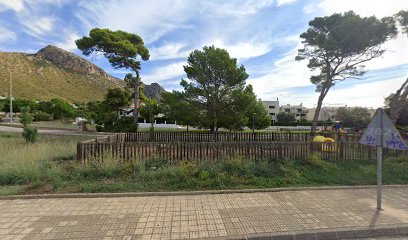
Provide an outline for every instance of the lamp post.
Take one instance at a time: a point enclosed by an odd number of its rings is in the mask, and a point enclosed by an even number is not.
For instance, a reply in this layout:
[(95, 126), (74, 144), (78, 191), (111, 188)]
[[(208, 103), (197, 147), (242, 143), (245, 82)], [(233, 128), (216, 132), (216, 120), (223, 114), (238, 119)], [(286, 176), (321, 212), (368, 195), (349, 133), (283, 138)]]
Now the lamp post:
[(13, 112), (12, 95), (12, 76), (11, 72), (9, 68), (7, 68), (7, 69), (9, 73), (9, 85), (10, 87), (9, 92), (10, 108), (10, 124), (14, 123), (13, 122)]

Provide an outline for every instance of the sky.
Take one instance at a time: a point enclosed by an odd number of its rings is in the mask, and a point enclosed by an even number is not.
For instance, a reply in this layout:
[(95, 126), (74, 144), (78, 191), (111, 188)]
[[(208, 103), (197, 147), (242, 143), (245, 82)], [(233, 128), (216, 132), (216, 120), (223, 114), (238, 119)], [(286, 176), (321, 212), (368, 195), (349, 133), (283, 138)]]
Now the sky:
[[(186, 77), (183, 69), (188, 55), (191, 51), (210, 45), (225, 49), (245, 67), (249, 76), (247, 83), (253, 85), (256, 95), (263, 100), (275, 100), (279, 98), (280, 104), (302, 104), (308, 107), (316, 106), (318, 95), (309, 79), (312, 74), (307, 67), (307, 61), (295, 61), (297, 50), (302, 47), (299, 35), (308, 29), (308, 22), (314, 18), (352, 10), (363, 16), (376, 16), (380, 18), (393, 15), (401, 10), (408, 10), (408, 0), (216, 0), (22, 0), (0, 0), (0, 51), (13, 51), (34, 53), (47, 45), (52, 44), (84, 57), (76, 48), (74, 40), (87, 35), (92, 28), (108, 28), (114, 30), (124, 30), (141, 36), (150, 52), (150, 60), (142, 62), (141, 80), (148, 84), (157, 82), (167, 90), (182, 90), (180, 80)], [(356, 80), (352, 79), (341, 82), (331, 89), (324, 101), (325, 106), (350, 106), (379, 107), (383, 106), (384, 98), (398, 89), (408, 75), (408, 37), (400, 35), (384, 44), (385, 54), (381, 57), (365, 64), (367, 72), (362, 79)], [(102, 55), (86, 57), (112, 75), (122, 79), (128, 71), (124, 69), (113, 69)]]

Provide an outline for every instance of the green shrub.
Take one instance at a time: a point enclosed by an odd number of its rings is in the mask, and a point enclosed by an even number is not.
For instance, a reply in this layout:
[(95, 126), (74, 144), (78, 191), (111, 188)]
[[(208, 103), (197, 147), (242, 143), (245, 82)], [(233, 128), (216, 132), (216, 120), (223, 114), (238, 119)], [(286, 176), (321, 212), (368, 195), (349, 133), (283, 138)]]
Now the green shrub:
[(263, 160), (261, 161), (257, 161), (253, 166), (253, 172), (255, 176), (260, 177), (268, 177), (266, 178), (276, 177), (282, 175), (282, 170), (281, 170), (277, 161), (269, 160), (271, 161)]
[(327, 170), (336, 168), (336, 167), (335, 163), (326, 161), (327, 160), (322, 159), (322, 158), (320, 153), (313, 153), (306, 158), (306, 162), (311, 166), (315, 168), (320, 168), (325, 169)]
[(162, 168), (168, 165), (168, 163), (165, 159), (161, 158), (158, 158), (154, 157), (150, 159), (149, 159), (144, 162), (145, 168), (145, 170), (149, 171), (150, 170), (156, 170), (160, 168)]
[(30, 126), (25, 126), (27, 127), (24, 127), (22, 135), (24, 139), (25, 139), (27, 143), (35, 143), (37, 141), (38, 137), (38, 133), (37, 129)]
[(236, 157), (228, 158), (222, 161), (221, 160), (222, 170), (231, 175), (239, 176), (243, 176), (250, 175), (251, 173), (251, 168), (253, 163), (249, 160), (245, 160), (242, 156), (238, 156)]
[(181, 177), (185, 179), (188, 179), (197, 176), (199, 172), (196, 162), (190, 161), (186, 161), (181, 163), (180, 162), (179, 168), (181, 173)]
[(205, 180), (204, 181), (209, 179), (209, 172), (207, 171), (200, 171), (199, 173), (199, 177), (201, 180)]
[(32, 116), (29, 112), (30, 112), (30, 108), (28, 107), (21, 107), (21, 112), (19, 116), (20, 121), (23, 125), (25, 127), (29, 126), (33, 121), (33, 117)]
[(52, 115), (44, 112), (42, 111), (37, 111), (36, 113), (35, 111), (34, 117), (35, 121), (51, 121), (52, 119)]

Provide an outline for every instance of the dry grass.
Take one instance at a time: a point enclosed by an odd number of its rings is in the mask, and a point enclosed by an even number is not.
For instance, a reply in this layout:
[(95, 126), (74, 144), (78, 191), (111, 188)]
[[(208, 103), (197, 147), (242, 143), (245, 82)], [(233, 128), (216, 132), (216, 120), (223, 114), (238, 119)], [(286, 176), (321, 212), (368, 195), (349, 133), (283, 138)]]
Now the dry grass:
[(0, 52), (0, 65), (6, 68), (0, 68), (0, 95), (8, 96), (9, 82), (9, 74), (7, 69), (10, 69), (12, 76), (14, 97), (21, 98), (39, 100), (49, 100), (53, 98), (61, 98), (71, 102), (85, 102), (93, 100), (102, 100), (105, 93), (110, 88), (118, 87), (118, 84), (109, 81), (101, 77), (93, 76), (88, 76), (58, 67), (47, 61), (41, 60), (22, 53), (10, 53)]

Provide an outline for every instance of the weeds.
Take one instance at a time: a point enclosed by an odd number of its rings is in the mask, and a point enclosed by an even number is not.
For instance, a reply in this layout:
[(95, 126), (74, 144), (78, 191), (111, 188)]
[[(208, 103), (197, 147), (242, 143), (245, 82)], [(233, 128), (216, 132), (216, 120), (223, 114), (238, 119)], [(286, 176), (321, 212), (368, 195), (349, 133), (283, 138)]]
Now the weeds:
[[(154, 158), (144, 161), (120, 161), (107, 155), (99, 159), (94, 159), (87, 164), (80, 164), (74, 161), (76, 148), (76, 142), (81, 139), (69, 137), (44, 137), (37, 143), (28, 145), (16, 134), (0, 134), (0, 195), (26, 193), (32, 191), (39, 191), (46, 186), (47, 191), (60, 192), (115, 192), (138, 191), (165, 191), (188, 190), (227, 189), (328, 185), (350, 185), (375, 184), (376, 178), (376, 161), (360, 161), (334, 162), (323, 160), (317, 153), (304, 160), (284, 159), (251, 161), (239, 156), (229, 158), (219, 161), (187, 161), (176, 164), (170, 164), (159, 158)], [(399, 184), (408, 183), (408, 158), (404, 157), (384, 159), (384, 168), (383, 179), (386, 184), (398, 183)]]

